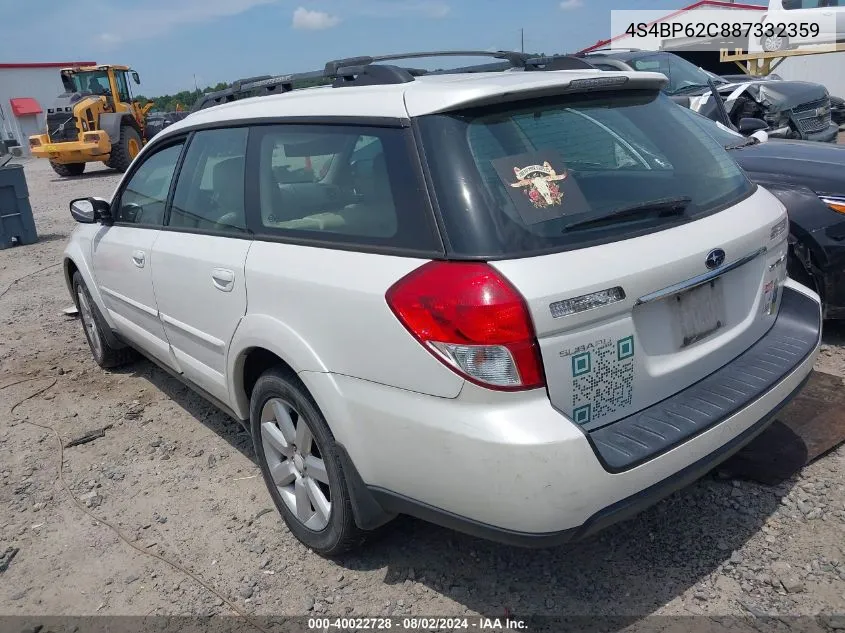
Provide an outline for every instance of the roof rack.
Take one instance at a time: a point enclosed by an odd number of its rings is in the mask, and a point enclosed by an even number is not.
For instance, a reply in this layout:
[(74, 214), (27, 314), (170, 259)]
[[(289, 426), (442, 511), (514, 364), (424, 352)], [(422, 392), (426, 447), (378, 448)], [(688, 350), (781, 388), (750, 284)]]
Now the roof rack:
[[(236, 81), (227, 89), (205, 94), (192, 106), (191, 112), (249, 97), (284, 93), (293, 90), (296, 83), (305, 83), (310, 86), (327, 85), (334, 87), (396, 84), (412, 82), (420, 75), (490, 72), (513, 70), (525, 71), (586, 69), (594, 67), (583, 59), (569, 55), (559, 55), (547, 56), (511, 51), (454, 50), (418, 52), (377, 56), (363, 56), (327, 61), (324, 70), (275, 76), (265, 75), (241, 79)], [(452, 69), (432, 71), (377, 63), (379, 62), (423, 58), (427, 57), (487, 57), (505, 61)]]
[(252, 96), (261, 96), (284, 93), (293, 90), (295, 81), (312, 80), (325, 80), (323, 71), (314, 71), (312, 72), (274, 76), (267, 75), (241, 79), (234, 82), (227, 89), (205, 94), (195, 102), (190, 111), (193, 112), (210, 107)]
[(593, 53), (614, 52), (642, 52), (643, 49), (632, 47), (602, 47), (600, 48), (592, 49), (578, 53), (579, 56), (587, 56)]

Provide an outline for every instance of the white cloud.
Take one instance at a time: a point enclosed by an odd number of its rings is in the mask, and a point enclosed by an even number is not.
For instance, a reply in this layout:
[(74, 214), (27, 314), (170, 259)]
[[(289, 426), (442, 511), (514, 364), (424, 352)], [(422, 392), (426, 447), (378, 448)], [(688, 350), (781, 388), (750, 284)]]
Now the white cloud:
[(577, 9), (583, 7), (583, 0), (562, 0), (560, 3), (560, 8), (565, 11)]
[(312, 11), (308, 10), (303, 7), (298, 7), (293, 14), (292, 26), (294, 29), (309, 30), (320, 30), (329, 29), (339, 24), (341, 19), (337, 16), (328, 13), (320, 11)]

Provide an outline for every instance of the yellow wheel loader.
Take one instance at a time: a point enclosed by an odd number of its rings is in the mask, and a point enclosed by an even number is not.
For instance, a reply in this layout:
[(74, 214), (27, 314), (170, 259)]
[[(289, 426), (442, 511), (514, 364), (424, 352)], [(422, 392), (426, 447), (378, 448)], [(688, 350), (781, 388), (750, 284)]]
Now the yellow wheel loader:
[(142, 107), (132, 98), (128, 76), (140, 84), (138, 73), (125, 66), (112, 65), (66, 68), (60, 71), (65, 91), (47, 111), (47, 129), (45, 134), (31, 136), (29, 140), (32, 156), (49, 159), (55, 172), (61, 176), (77, 176), (83, 173), (87, 162), (101, 162), (112, 168), (124, 173), (145, 142), (145, 118), (154, 103), (148, 103)]

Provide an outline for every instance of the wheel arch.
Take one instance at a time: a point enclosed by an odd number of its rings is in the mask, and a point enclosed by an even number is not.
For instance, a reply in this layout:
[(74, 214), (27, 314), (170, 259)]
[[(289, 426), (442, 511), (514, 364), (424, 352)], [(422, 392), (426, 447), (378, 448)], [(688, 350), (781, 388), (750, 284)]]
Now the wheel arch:
[(835, 214), (819, 198), (815, 191), (803, 184), (774, 181), (771, 176), (763, 176), (752, 173), (752, 180), (763, 186), (786, 207), (789, 219), (789, 256), (788, 269), (791, 277), (819, 294), (824, 302), (825, 272), (830, 266), (829, 254), (818, 238), (831, 223)]
[(92, 271), (86, 258), (81, 244), (72, 238), (64, 252), (63, 259), (63, 272), (68, 292), (76, 306), (76, 299), (73, 287), (73, 279), (74, 273), (79, 272), (87, 288), (99, 311), (110, 328), (114, 329), (114, 324), (106, 307)]
[(141, 135), (141, 131), (139, 126), (132, 113), (122, 112), (116, 113), (104, 113), (100, 115), (100, 120), (99, 125), (100, 129), (106, 132), (112, 145), (118, 142), (120, 138), (120, 128), (124, 125), (128, 125), (132, 127)]
[(252, 388), (260, 374), (270, 367), (280, 365), (296, 377), (303, 371), (327, 372), (328, 370), (314, 349), (294, 330), (279, 320), (265, 315), (247, 315), (240, 323), (230, 345), (227, 364), (230, 399), (233, 411), (244, 419), (249, 419), (249, 401)]

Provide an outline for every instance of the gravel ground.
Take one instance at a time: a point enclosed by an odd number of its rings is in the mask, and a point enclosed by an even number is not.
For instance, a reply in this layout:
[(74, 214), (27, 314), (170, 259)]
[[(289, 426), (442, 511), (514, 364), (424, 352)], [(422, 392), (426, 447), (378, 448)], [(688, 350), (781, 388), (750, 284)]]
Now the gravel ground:
[[(544, 551), (505, 548), (410, 519), (399, 520), (363, 552), (334, 563), (308, 552), (289, 535), (271, 503), (254, 462), (250, 439), (235, 423), (144, 360), (117, 372), (104, 372), (93, 363), (78, 322), (61, 314), (71, 303), (58, 267), (14, 283), (0, 301), (0, 455), (0, 557), (8, 547), (20, 550), (0, 577), (0, 615), (67, 615), (232, 614), (228, 603), (160, 560), (140, 553), (75, 506), (57, 478), (60, 455), (55, 435), (30, 423), (54, 425), (64, 440), (110, 425), (103, 438), (64, 450), (66, 483), (89, 512), (116, 525), (140, 549), (178, 562), (246, 613), (261, 615), (345, 614), (486, 615), (612, 615), (643, 617), (651, 614), (724, 616), (845, 614), (845, 446), (807, 466), (795, 479), (775, 487), (708, 477), (632, 520), (577, 545)], [(40, 239), (36, 245), (0, 251), (0, 293), (17, 278), (58, 262), (73, 223), (66, 206), (70, 198), (86, 195), (110, 196), (118, 175), (94, 168), (82, 178), (59, 180), (44, 161), (27, 161), (26, 172)], [(819, 368), (845, 377), (845, 326), (828, 325)], [(9, 412), (14, 404), (56, 381), (53, 386)], [(842, 616), (824, 620), (829, 626), (845, 627)]]

